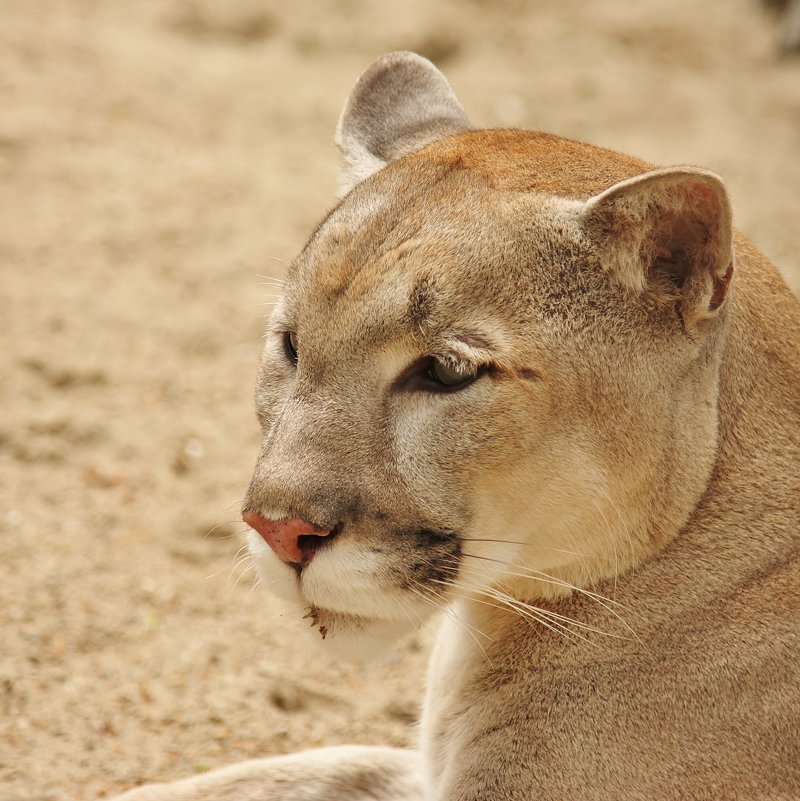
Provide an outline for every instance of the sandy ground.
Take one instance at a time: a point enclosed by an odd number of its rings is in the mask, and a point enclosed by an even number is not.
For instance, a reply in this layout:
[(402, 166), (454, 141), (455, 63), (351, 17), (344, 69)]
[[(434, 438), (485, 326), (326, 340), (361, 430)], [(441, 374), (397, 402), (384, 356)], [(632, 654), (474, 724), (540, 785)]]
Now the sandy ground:
[(477, 123), (540, 128), (637, 154), (655, 162), (706, 164), (728, 177), (738, 223), (800, 289), (800, 251), (796, 248), (800, 202), (800, 62), (775, 58), (776, 23), (751, 0), (644, 0), (457, 2), (278, 1), (12, 0), (3, 4), (0, 47), (0, 801), (91, 799), (149, 780), (173, 778), (250, 757), (340, 741), (409, 743), (423, 680), (425, 637), (404, 645), (371, 667), (341, 665), (312, 644), (236, 558), (242, 541), (237, 509), (259, 443), (251, 397), (263, 321), (273, 291), (260, 276), (279, 276), (334, 197), (337, 161), (330, 139), (341, 106), (358, 73), (376, 56), (391, 49), (416, 49), (440, 62)]

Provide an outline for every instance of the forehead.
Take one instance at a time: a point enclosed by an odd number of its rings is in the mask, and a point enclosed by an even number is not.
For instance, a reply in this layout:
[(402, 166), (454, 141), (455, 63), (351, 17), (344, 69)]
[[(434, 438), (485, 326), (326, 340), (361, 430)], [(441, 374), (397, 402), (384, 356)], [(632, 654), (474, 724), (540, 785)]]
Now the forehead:
[(390, 167), (352, 191), (318, 228), (292, 268), (287, 285), (287, 307), (302, 326), (302, 317), (330, 320), (338, 328), (388, 335), (400, 328), (466, 323), (465, 316), (487, 316), (495, 309), (520, 300), (520, 288), (531, 287), (531, 271), (546, 271), (555, 259), (550, 251), (564, 239), (564, 220), (554, 228), (553, 221), (572, 201), (528, 193), (498, 190), (483, 176), (458, 165), (414, 161)]

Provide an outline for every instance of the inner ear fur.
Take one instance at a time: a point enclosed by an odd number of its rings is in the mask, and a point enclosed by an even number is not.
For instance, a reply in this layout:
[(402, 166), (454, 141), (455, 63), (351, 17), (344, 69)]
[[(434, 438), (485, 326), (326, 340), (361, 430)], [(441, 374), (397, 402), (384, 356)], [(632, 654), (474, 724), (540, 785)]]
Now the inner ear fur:
[(472, 125), (445, 77), (429, 60), (410, 52), (394, 52), (379, 58), (361, 76), (352, 91), (339, 120), (334, 139), (342, 154), (344, 166), (340, 179), (342, 194), (393, 160), (447, 135), (471, 129)]
[(678, 167), (652, 171), (617, 184), (587, 202), (582, 213), (583, 225), (597, 246), (603, 263), (627, 288), (636, 293), (647, 293), (666, 302), (679, 301), (684, 318), (693, 316), (697, 319), (712, 316), (725, 302), (733, 272), (732, 228), (730, 202), (722, 179), (713, 172), (690, 167)]

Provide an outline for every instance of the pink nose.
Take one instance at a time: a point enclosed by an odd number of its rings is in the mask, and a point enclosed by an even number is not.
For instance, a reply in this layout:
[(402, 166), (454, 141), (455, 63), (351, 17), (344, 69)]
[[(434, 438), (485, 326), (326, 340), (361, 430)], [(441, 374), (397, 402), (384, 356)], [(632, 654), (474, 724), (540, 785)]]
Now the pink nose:
[(323, 529), (301, 518), (292, 518), (280, 520), (269, 520), (264, 518), (252, 511), (245, 511), (243, 515), (243, 520), (260, 535), (280, 559), (289, 564), (304, 564), (310, 561), (322, 539), (330, 534), (330, 530)]

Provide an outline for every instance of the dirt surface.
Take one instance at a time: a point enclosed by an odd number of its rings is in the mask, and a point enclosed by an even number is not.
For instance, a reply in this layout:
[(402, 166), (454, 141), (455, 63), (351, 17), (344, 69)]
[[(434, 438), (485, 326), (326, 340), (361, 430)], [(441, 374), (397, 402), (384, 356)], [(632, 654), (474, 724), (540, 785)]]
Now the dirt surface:
[(424, 636), (365, 668), (338, 663), (313, 644), (235, 558), (242, 543), (238, 509), (260, 438), (250, 404), (263, 320), (275, 290), (259, 276), (280, 276), (334, 196), (338, 161), (330, 140), (340, 108), (358, 73), (376, 56), (391, 49), (417, 49), (442, 65), (473, 119), (482, 124), (540, 128), (640, 155), (657, 163), (693, 163), (714, 167), (728, 179), (738, 223), (800, 289), (800, 252), (796, 247), (800, 206), (800, 62), (775, 58), (775, 22), (750, 0), (495, 2), (248, 1), (14, 0), (4, 4), (0, 36), (0, 746), (0, 800), (91, 799), (150, 780), (174, 778), (250, 757), (345, 741), (408, 743), (423, 682)]

